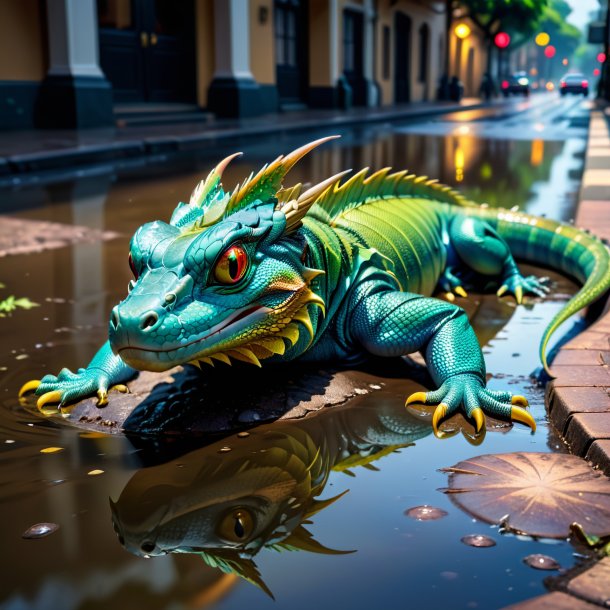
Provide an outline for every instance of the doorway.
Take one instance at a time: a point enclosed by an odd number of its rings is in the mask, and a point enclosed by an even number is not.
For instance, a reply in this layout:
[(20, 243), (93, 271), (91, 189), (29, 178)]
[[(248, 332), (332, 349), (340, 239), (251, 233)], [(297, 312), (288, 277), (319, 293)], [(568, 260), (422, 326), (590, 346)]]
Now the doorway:
[(101, 68), (112, 85), (115, 103), (162, 102), (196, 103), (195, 39), (195, 27), (194, 0), (183, 0), (177, 2), (170, 0), (97, 0), (97, 6)]
[(410, 81), (411, 71), (411, 19), (403, 13), (399, 11), (395, 13), (395, 53), (394, 92), (394, 97), (395, 103), (407, 103), (411, 101)]

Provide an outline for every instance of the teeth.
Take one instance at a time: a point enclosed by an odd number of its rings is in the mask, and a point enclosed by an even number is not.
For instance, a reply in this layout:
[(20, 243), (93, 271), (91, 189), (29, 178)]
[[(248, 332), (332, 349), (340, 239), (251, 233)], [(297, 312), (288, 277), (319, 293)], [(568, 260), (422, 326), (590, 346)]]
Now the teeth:
[(251, 350), (259, 360), (268, 358), (273, 356), (274, 354), (273, 352), (262, 344), (262, 342), (257, 341), (247, 344), (246, 348)]
[(249, 349), (245, 347), (236, 347), (229, 350), (228, 351), (229, 356), (244, 362), (253, 364), (261, 368), (261, 363), (253, 352)]
[(310, 335), (310, 343), (313, 339), (314, 333), (311, 321), (308, 310), (306, 305), (297, 312), (293, 318), (294, 321), (298, 321), (302, 323), (306, 328)]
[(289, 324), (287, 327), (276, 332), (276, 335), (283, 337), (289, 340), (292, 346), (298, 341), (299, 337), (299, 331), (298, 327), (294, 324)]
[(282, 339), (271, 337), (262, 339), (258, 342), (261, 346), (275, 354), (283, 355), (285, 352), (285, 345)]
[(224, 353), (220, 352), (219, 353), (211, 354), (209, 358), (214, 359), (224, 363), (230, 366), (231, 364), (230, 358)]
[(213, 362), (210, 357), (203, 357), (200, 362), (211, 366), (213, 367), (214, 366)]

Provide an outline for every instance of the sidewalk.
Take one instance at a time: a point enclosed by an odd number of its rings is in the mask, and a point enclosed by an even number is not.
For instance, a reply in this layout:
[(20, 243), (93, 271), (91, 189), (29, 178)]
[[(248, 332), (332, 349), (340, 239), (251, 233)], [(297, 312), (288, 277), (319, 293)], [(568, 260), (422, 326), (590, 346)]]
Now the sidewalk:
[(311, 109), (237, 120), (229, 119), (216, 119), (206, 122), (169, 124), (165, 125), (120, 127), (108, 129), (74, 130), (55, 131), (45, 130), (0, 133), (0, 176), (8, 176), (78, 165), (84, 165), (152, 155), (198, 149), (221, 140), (237, 139), (283, 132), (310, 131), (323, 127), (338, 129), (361, 124), (416, 119), (457, 111), (473, 110), (485, 107), (508, 105), (504, 99), (485, 103), (477, 98), (468, 98), (459, 102), (430, 102), (371, 108), (354, 108), (348, 111)]
[[(608, 368), (610, 361), (610, 311), (607, 303), (598, 321), (561, 348), (551, 364), (551, 369), (556, 378), (547, 385), (547, 400), (550, 420), (569, 447), (571, 452), (584, 458), (610, 476), (610, 374)], [(599, 107), (591, 112), (585, 167), (580, 194), (580, 200), (575, 226), (590, 230), (603, 239), (610, 240), (610, 105), (605, 112)], [(559, 579), (553, 579), (552, 588), (557, 590), (505, 608), (504, 610), (594, 610), (600, 607), (608, 608), (610, 604), (610, 556), (588, 565), (576, 567)]]

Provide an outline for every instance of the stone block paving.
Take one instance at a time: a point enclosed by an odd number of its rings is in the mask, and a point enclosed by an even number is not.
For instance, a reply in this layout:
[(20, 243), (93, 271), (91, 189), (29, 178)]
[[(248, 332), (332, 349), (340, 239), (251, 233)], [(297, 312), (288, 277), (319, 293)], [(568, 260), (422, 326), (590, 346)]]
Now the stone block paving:
[[(610, 344), (610, 309), (607, 304), (603, 314), (596, 323), (561, 347), (551, 364), (551, 369), (556, 378), (547, 386), (547, 402), (550, 421), (575, 455), (579, 455), (610, 476)], [(603, 239), (610, 241), (610, 105), (605, 111), (599, 107), (591, 112), (585, 168), (581, 187), (579, 207), (575, 221), (576, 226), (590, 230)], [(560, 587), (562, 591), (556, 591), (510, 606), (504, 610), (590, 610), (601, 607), (610, 608), (610, 558), (605, 558), (571, 578), (567, 574)]]

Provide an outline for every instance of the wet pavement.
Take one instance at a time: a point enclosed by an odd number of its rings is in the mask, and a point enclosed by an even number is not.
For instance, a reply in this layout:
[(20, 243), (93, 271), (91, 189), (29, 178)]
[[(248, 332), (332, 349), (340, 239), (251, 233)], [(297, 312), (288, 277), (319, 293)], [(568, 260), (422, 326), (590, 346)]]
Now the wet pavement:
[[(543, 593), (549, 572), (531, 569), (522, 559), (532, 555), (549, 555), (564, 569), (579, 563), (570, 544), (512, 535), (472, 518), (437, 490), (447, 486), (447, 474), (438, 471), (481, 453), (566, 451), (546, 422), (543, 391), (529, 376), (538, 367), (537, 344), (545, 325), (575, 290), (573, 284), (555, 274), (551, 298), (529, 300), (523, 308), (492, 296), (472, 295), (465, 304), (484, 348), (491, 387), (528, 395), (539, 427), (534, 436), (523, 426), (511, 427), (492, 421), (485, 437), (475, 437), (471, 426), (459, 415), (443, 423), (444, 439), (431, 435), (430, 409), (404, 410), (404, 398), (428, 381), (416, 362), (372, 363), (356, 374), (374, 389), (302, 419), (262, 424), (238, 422), (239, 433), (216, 435), (205, 433), (187, 439), (176, 430), (164, 437), (108, 435), (37, 416), (18, 404), (15, 394), (23, 382), (64, 367), (83, 367), (104, 340), (110, 309), (125, 293), (130, 274), (126, 252), (130, 236), (141, 223), (157, 218), (167, 219), (178, 200), (184, 200), (212, 164), (237, 148), (220, 145), (201, 152), (185, 153), (137, 167), (96, 169), (75, 181), (58, 177), (2, 191), (3, 210), (22, 223), (52, 222), (119, 235), (0, 258), (0, 300), (11, 294), (29, 298), (40, 306), (1, 318), (0, 393), (3, 402), (0, 429), (0, 526), (5, 549), (1, 561), (0, 608), (180, 608), (195, 607), (244, 608), (374, 607), (495, 608)], [(348, 167), (403, 167), (457, 186), (473, 199), (568, 220), (574, 216), (585, 145), (583, 101), (546, 96), (521, 105), (521, 114), (481, 111), (462, 122), (458, 114), (427, 121), (344, 130), (342, 139), (306, 158), (290, 175), (293, 181), (316, 181)], [(226, 185), (234, 184), (252, 170), (303, 143), (302, 136), (281, 135), (271, 141), (243, 142), (244, 156), (226, 171)], [(238, 369), (222, 379), (225, 388), (247, 381), (255, 397), (267, 388)], [(37, 523), (57, 524), (59, 529), (40, 539), (24, 539), (21, 534)], [(417, 520), (404, 513), (422, 505), (440, 510), (441, 519)], [(460, 540), (471, 535), (491, 536), (496, 546), (468, 546)], [(219, 537), (244, 546), (243, 554), (218, 550)], [(187, 552), (205, 546), (205, 556)], [(273, 602), (261, 589), (268, 588), (278, 601)], [(333, 503), (319, 503), (348, 491)], [(171, 549), (181, 552), (145, 558)]]

